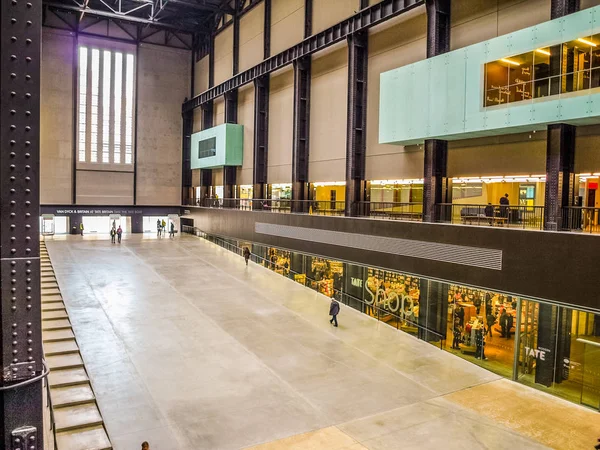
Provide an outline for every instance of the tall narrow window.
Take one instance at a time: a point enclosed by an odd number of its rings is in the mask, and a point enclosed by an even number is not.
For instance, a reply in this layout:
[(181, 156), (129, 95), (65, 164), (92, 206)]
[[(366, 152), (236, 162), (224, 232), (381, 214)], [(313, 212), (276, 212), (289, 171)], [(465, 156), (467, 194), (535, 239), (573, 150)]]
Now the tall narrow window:
[(102, 136), (103, 134), (102, 143), (102, 163), (110, 163), (110, 107), (111, 91), (110, 87), (111, 83), (111, 51), (103, 51), (103, 93), (102, 110), (103, 119)]
[(79, 50), (79, 113), (78, 146), (78, 159), (80, 162), (84, 162), (86, 158), (86, 135), (87, 113), (87, 75), (88, 49), (82, 46)]
[(114, 82), (114, 98), (113, 102), (114, 106), (114, 125), (113, 143), (114, 157), (113, 159), (114, 163), (121, 163), (121, 110), (123, 93), (122, 95), (123, 63), (123, 54), (118, 52), (115, 55)]
[(125, 164), (131, 164), (132, 162), (133, 120), (133, 97), (134, 79), (133, 81), (134, 73), (134, 56), (131, 54), (127, 54), (126, 61), (126, 108), (125, 149)]
[(91, 87), (92, 91), (91, 104), (91, 130), (90, 134), (91, 152), (91, 162), (97, 162), (98, 152), (98, 113), (99, 99), (100, 55), (100, 51), (97, 49), (92, 49), (92, 78)]
[(96, 48), (84, 45), (79, 48), (79, 82), (78, 117), (78, 162), (104, 164), (133, 164), (133, 152), (135, 80), (135, 56), (130, 53)]

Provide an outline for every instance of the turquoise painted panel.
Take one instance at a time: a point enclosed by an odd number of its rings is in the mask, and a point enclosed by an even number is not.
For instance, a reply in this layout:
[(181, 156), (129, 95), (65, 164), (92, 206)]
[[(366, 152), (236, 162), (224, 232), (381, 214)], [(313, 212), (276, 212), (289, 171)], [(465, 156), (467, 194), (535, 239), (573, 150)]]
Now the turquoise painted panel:
[[(226, 165), (231, 166), (242, 166), (243, 160), (243, 126), (235, 124), (224, 124), (192, 134), (191, 139), (191, 169), (205, 169), (222, 167)], [(199, 156), (199, 143), (211, 138), (215, 138), (216, 142), (216, 151), (214, 156), (202, 157)]]
[(484, 107), (485, 63), (600, 33), (600, 5), (565, 17), (544, 23), (390, 71), (381, 74), (379, 143), (406, 144), (420, 143), (425, 139), (458, 139), (544, 129), (548, 124), (561, 121), (575, 124), (600, 123), (600, 88), (489, 107)]

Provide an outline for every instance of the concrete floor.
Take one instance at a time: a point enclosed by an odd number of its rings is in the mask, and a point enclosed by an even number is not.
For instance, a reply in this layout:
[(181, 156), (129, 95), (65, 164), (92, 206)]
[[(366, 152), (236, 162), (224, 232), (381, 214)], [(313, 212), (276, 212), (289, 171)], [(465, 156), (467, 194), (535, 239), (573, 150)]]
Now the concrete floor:
[(328, 298), (256, 265), (245, 267), (243, 259), (201, 239), (189, 236), (158, 240), (153, 236), (132, 235), (120, 245), (110, 243), (108, 236), (58, 237), (47, 239), (47, 246), (110, 437), (116, 450), (136, 449), (146, 439), (153, 450), (234, 449), (256, 446), (261, 449), (407, 449), (411, 448), (484, 449), (592, 448), (600, 432), (600, 414), (507, 380), (343, 306), (338, 329), (328, 323)]

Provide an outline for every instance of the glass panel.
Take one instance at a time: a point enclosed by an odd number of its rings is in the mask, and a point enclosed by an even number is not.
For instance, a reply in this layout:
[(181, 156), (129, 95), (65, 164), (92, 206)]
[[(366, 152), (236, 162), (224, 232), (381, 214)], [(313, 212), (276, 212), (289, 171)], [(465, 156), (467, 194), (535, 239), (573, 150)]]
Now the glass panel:
[(113, 99), (114, 115), (114, 130), (113, 139), (114, 143), (113, 152), (113, 163), (121, 163), (121, 119), (122, 97), (123, 61), (123, 57), (122, 53), (118, 52), (115, 55), (114, 80), (114, 95)]
[(578, 339), (579, 343), (584, 342), (583, 359), (583, 383), (581, 401), (582, 404), (598, 409), (600, 408), (600, 376), (597, 374), (600, 374), (600, 340), (596, 335), (594, 341)]
[(593, 42), (592, 43), (591, 38), (580, 38), (563, 44), (563, 53), (561, 62), (561, 66), (563, 75), (561, 81), (561, 92), (565, 93), (578, 91), (584, 89), (589, 88), (589, 70), (591, 66), (591, 49), (597, 45)]
[(134, 56), (131, 54), (127, 54), (126, 59), (126, 116), (125, 147), (125, 164), (132, 164), (132, 146), (133, 124), (133, 98), (134, 76)]
[(100, 53), (99, 49), (92, 49), (92, 78), (91, 86), (92, 90), (91, 107), (91, 162), (97, 162), (98, 150), (98, 119), (99, 87), (99, 79), (100, 75), (99, 71)]
[(110, 135), (110, 104), (111, 94), (110, 90), (111, 80), (111, 51), (103, 51), (103, 82), (102, 109), (103, 113), (102, 140), (102, 163), (110, 163), (109, 137)]
[(88, 60), (88, 49), (85, 47), (80, 47), (79, 52), (79, 121), (78, 160), (81, 162), (85, 162), (86, 154), (86, 137), (87, 115), (87, 74), (88, 68), (87, 64)]

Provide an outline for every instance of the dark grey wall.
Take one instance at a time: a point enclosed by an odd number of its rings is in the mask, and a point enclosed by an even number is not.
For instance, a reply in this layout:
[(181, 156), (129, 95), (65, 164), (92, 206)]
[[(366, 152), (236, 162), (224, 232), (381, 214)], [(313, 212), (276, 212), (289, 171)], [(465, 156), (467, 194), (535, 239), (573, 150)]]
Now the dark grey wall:
[[(600, 297), (596, 288), (600, 277), (599, 263), (600, 255), (600, 236), (583, 234), (535, 231), (442, 224), (433, 224), (354, 218), (270, 213), (268, 212), (188, 208), (191, 214), (187, 216), (194, 219), (194, 226), (208, 233), (266, 244), (372, 266), (376, 266), (427, 277), (488, 288), (527, 297), (600, 310)], [(254, 232), (256, 222), (307, 228), (318, 230), (330, 230), (379, 237), (388, 237), (456, 245), (480, 249), (502, 250), (502, 265), (501, 270), (437, 261), (430, 258), (412, 257), (354, 248), (350, 246), (334, 245), (268, 235)]]

